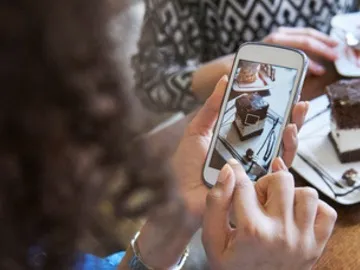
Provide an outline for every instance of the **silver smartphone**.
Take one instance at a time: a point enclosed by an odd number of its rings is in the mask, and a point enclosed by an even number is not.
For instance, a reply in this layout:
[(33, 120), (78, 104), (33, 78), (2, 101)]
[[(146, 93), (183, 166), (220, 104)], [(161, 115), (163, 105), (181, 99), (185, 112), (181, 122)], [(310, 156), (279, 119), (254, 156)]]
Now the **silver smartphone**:
[(246, 43), (240, 47), (236, 55), (220, 111), (219, 118), (215, 127), (213, 136), (207, 156), (203, 172), (203, 178), (206, 184), (211, 187), (216, 183), (219, 173), (222, 168), (230, 158), (234, 158), (242, 164), (250, 179), (255, 181), (270, 171), (272, 160), (281, 153), (283, 131), (290, 119), (292, 109), (294, 104), (299, 100), (308, 65), (307, 57), (303, 52), (293, 49), (259, 43)]

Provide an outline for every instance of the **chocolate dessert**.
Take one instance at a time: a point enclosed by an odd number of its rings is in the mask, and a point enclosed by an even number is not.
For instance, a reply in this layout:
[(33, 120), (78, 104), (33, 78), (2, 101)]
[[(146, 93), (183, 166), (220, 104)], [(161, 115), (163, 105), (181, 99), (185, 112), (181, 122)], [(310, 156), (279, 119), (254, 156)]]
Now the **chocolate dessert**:
[(350, 169), (346, 171), (345, 171), (343, 175), (342, 174), (342, 179), (344, 179), (349, 186), (353, 186), (359, 181), (358, 176), (358, 172), (354, 169)]
[(235, 103), (236, 109), (236, 117), (234, 123), (237, 128), (239, 132), (240, 138), (242, 141), (246, 140), (255, 136), (261, 135), (265, 124), (268, 109), (269, 105), (260, 95), (256, 93), (250, 94), (245, 94), (241, 96), (237, 99)]
[(260, 69), (260, 64), (256, 63), (247, 62), (243, 61), (241, 65), (239, 75), (238, 73), (237, 81), (240, 83), (251, 83), (255, 82), (258, 76), (258, 73)]
[(331, 110), (331, 130), (329, 137), (335, 148), (341, 163), (359, 161), (360, 159), (360, 79), (354, 80), (341, 80), (327, 87), (326, 91), (330, 102)]
[(246, 151), (246, 159), (250, 161), (253, 160), (254, 156), (254, 151), (250, 148), (249, 147)]

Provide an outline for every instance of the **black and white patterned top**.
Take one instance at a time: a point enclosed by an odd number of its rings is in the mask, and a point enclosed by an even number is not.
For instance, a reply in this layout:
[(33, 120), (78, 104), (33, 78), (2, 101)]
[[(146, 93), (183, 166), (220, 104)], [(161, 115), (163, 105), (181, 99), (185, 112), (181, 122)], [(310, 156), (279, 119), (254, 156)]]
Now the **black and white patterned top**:
[(146, 0), (146, 9), (142, 31), (138, 46), (138, 52), (133, 58), (133, 67), (135, 71), (135, 90), (139, 97), (148, 108), (157, 111), (181, 111), (189, 112), (198, 103), (191, 90), (192, 73), (202, 63), (209, 61), (221, 56), (235, 52), (240, 44), (246, 41), (259, 41), (278, 26), (298, 26), (311, 27), (324, 32), (329, 32), (331, 17), (339, 13), (349, 12), (357, 6), (357, 0), (171, 0)]

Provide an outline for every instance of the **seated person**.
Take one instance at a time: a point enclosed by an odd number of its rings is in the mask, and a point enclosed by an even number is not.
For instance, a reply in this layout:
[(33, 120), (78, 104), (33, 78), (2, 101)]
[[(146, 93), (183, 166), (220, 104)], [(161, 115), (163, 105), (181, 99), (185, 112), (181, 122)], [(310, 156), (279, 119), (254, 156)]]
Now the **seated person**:
[(337, 57), (334, 47), (337, 43), (327, 35), (330, 29), (330, 18), (338, 13), (348, 12), (354, 9), (357, 4), (357, 0), (342, 1), (328, 0), (306, 1), (283, 0), (279, 1), (257, 0), (226, 0), (222, 1), (206, 0), (193, 1), (183, 0), (146, 0), (146, 11), (137, 55), (133, 58), (137, 94), (147, 107), (157, 112), (170, 111), (179, 111), (190, 112), (200, 101), (204, 101), (211, 93), (216, 83), (223, 74), (229, 74), (233, 63), (234, 54), (242, 43), (250, 41), (262, 41), (272, 44), (288, 46), (303, 50), (311, 56), (309, 69), (310, 73), (317, 76), (322, 75), (327, 71), (318, 60), (334, 61)]

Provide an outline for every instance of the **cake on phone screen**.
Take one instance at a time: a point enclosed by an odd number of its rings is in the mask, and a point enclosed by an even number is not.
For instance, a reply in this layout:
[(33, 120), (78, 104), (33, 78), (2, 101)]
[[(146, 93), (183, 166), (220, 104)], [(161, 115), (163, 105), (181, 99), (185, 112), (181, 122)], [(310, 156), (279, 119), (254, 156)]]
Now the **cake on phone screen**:
[(220, 170), (230, 158), (234, 158), (240, 162), (244, 167), (251, 180), (254, 180), (267, 173), (273, 157), (277, 142), (281, 139), (280, 132), (285, 120), (286, 110), (290, 100), (298, 70), (289, 68), (267, 64), (257, 63), (240, 60), (233, 81), (231, 82), (231, 91), (226, 101), (226, 107), (223, 116), (219, 121), (221, 121), (221, 125), (209, 166), (215, 169)]

